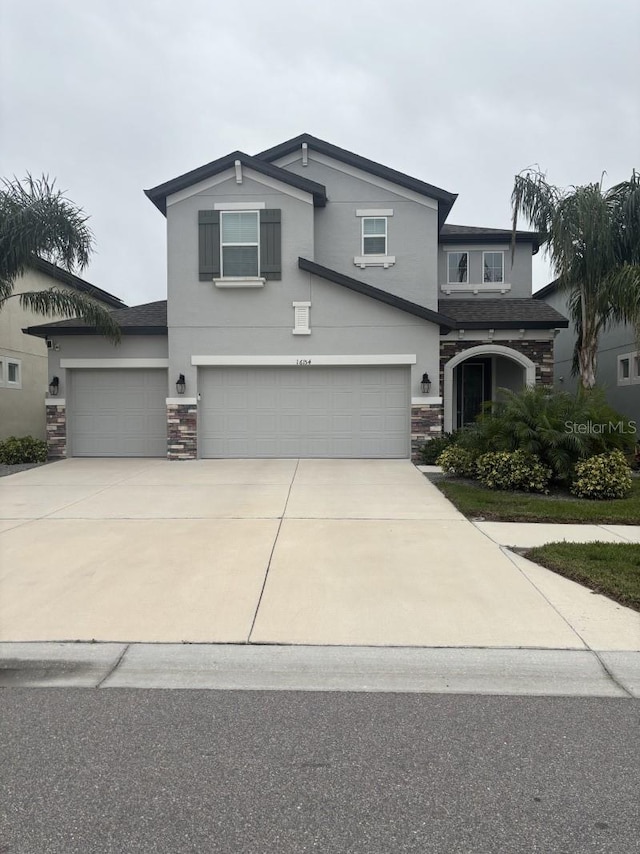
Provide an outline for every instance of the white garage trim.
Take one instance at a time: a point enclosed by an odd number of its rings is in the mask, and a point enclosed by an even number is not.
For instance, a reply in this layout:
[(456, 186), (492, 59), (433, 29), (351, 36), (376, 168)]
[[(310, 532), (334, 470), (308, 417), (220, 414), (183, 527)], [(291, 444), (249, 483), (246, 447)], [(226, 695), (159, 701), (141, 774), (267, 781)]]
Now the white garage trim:
[(453, 378), (455, 366), (470, 358), (491, 355), (500, 355), (508, 358), (522, 366), (525, 371), (525, 382), (527, 386), (535, 386), (536, 366), (530, 359), (520, 352), (506, 346), (487, 344), (472, 347), (462, 351), (450, 359), (444, 366), (444, 432), (452, 432), (454, 420)]
[(411, 365), (416, 364), (417, 360), (416, 354), (374, 354), (372, 355), (286, 355), (264, 356), (245, 355), (231, 356), (217, 356), (195, 355), (190, 358), (192, 366), (322, 366), (392, 365)]
[(166, 369), (170, 366), (168, 358), (114, 358), (92, 359), (60, 359), (60, 368), (79, 369), (85, 368), (90, 369), (116, 369), (121, 368), (128, 369), (151, 368)]

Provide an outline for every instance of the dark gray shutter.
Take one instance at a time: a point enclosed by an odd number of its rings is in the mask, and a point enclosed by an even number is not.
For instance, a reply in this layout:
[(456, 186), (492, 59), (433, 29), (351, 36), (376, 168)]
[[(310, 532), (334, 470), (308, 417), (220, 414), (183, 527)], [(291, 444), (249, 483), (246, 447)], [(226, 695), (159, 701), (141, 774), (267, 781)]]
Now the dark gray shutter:
[(281, 258), (281, 211), (277, 209), (262, 209), (260, 213), (260, 275), (267, 279), (280, 280), (282, 271)]
[(220, 277), (220, 211), (215, 211), (206, 210), (198, 212), (199, 234), (199, 281), (210, 281), (215, 277)]

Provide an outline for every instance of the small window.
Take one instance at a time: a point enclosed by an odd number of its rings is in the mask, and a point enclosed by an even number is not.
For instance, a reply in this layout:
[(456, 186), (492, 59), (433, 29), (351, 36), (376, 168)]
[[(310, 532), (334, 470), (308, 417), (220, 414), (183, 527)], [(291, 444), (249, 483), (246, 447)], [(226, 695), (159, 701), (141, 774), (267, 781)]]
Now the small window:
[(21, 361), (5, 357), (0, 360), (0, 384), (4, 386), (18, 389), (22, 387), (21, 366)]
[(468, 283), (468, 252), (447, 252), (448, 266), (448, 283)]
[(362, 255), (387, 255), (387, 217), (362, 217)]
[(629, 384), (631, 380), (631, 357), (627, 355), (628, 356), (618, 357), (618, 384)]
[(504, 280), (504, 252), (483, 252), (483, 283), (502, 283)]
[(634, 382), (640, 381), (640, 355), (635, 355), (633, 359), (633, 374), (632, 378)]
[(221, 212), (221, 273), (223, 278), (259, 277), (259, 215), (257, 211)]

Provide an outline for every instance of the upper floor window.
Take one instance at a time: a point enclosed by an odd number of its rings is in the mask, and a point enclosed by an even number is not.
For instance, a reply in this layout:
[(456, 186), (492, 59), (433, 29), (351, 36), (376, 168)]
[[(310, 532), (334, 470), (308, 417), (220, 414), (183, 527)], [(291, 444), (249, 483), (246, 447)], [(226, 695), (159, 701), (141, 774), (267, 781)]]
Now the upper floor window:
[(234, 277), (257, 277), (259, 273), (259, 216), (258, 211), (230, 211), (221, 213), (221, 269), (223, 278)]
[(617, 385), (623, 385), (640, 384), (640, 354), (636, 352), (619, 355), (617, 358), (617, 366), (618, 370), (617, 381)]
[(447, 265), (448, 263), (447, 279), (448, 283), (468, 283), (468, 252), (447, 252)]
[(500, 283), (504, 282), (504, 252), (483, 252), (483, 283)]
[(362, 217), (362, 255), (387, 255), (387, 217)]

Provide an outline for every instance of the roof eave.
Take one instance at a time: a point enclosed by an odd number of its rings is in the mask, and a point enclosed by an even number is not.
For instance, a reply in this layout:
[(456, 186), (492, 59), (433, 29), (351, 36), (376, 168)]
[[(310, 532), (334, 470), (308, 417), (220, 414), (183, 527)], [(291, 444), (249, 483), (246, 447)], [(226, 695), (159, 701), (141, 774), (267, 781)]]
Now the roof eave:
[[(21, 332), (37, 337), (44, 338), (66, 336), (72, 336), (87, 335), (91, 336), (104, 335), (94, 327), (60, 327), (43, 325), (23, 328)], [(167, 326), (132, 326), (124, 327), (120, 326), (120, 333), (124, 335), (167, 335)]]

